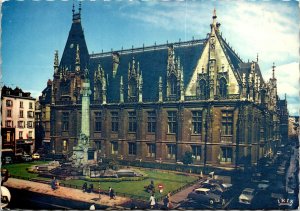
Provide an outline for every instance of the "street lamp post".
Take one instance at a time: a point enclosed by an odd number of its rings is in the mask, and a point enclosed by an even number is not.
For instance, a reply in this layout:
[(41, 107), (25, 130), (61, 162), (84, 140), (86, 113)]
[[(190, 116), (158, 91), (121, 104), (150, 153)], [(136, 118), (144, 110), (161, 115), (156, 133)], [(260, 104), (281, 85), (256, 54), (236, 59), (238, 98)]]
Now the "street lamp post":
[(99, 198), (98, 200), (100, 201), (101, 197), (100, 192), (100, 181), (98, 185)]

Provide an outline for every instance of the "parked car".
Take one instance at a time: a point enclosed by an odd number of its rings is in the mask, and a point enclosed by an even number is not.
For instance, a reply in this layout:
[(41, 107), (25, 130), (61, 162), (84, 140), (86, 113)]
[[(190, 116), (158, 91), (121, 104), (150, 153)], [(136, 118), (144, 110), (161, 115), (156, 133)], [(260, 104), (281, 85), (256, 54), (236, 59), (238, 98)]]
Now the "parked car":
[(258, 186), (257, 186), (259, 190), (266, 190), (270, 185), (270, 181), (266, 180), (263, 180), (259, 181), (259, 182)]
[(33, 155), (32, 153), (32, 159), (36, 160), (39, 159), (40, 159), (40, 155), (38, 153), (34, 153)]
[(206, 186), (208, 187), (206, 188), (213, 189), (217, 190), (221, 192), (225, 192), (231, 189), (232, 188), (232, 184), (228, 183), (223, 183), (222, 180), (209, 179), (204, 182), (203, 181), (203, 185), (208, 184), (210, 184)]
[(22, 160), (26, 162), (31, 161), (32, 161), (32, 157), (30, 155), (26, 154), (25, 154), (23, 155), (22, 156)]
[(214, 194), (210, 189), (206, 188), (198, 188), (192, 191), (192, 192), (188, 194), (188, 198), (191, 199), (195, 200), (197, 202), (211, 205), (218, 204), (224, 204), (225, 202), (220, 195)]
[(1, 185), (2, 187), (3, 183), (7, 181), (10, 176), (8, 169), (4, 168), (1, 168)]
[(240, 196), (239, 197), (239, 203), (247, 204), (251, 204), (256, 193), (254, 189), (250, 188), (245, 188), (242, 192)]
[(2, 158), (2, 164), (8, 164), (13, 163), (12, 157), (8, 156), (6, 156)]

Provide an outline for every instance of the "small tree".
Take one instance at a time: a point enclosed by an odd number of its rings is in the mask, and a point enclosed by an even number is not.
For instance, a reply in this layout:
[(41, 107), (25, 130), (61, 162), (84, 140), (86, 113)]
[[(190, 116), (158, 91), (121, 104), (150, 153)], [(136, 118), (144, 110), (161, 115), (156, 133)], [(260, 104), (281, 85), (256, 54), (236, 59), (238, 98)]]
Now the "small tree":
[(190, 151), (186, 151), (183, 157), (183, 163), (186, 164), (192, 164), (193, 162), (193, 157), (191, 152)]

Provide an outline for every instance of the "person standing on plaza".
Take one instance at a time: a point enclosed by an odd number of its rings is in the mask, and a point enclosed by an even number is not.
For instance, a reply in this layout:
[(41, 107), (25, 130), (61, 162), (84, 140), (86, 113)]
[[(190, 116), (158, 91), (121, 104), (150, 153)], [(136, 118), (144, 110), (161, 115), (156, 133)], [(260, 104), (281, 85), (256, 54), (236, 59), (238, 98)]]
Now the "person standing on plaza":
[(58, 189), (58, 186), (59, 184), (56, 178), (57, 177), (53, 177), (52, 181), (51, 182), (51, 186), (52, 190), (54, 190)]
[(87, 188), (87, 183), (85, 182), (82, 187), (83, 192), (86, 192)]
[(153, 192), (151, 196), (150, 197), (150, 201), (149, 199), (150, 204), (150, 208), (153, 209), (154, 208), (156, 203), (155, 200), (155, 198)]
[(111, 200), (113, 197), (112, 193), (112, 189), (113, 188), (109, 187), (109, 196)]
[(111, 189), (111, 198), (115, 200), (116, 198), (115, 194), (114, 189)]

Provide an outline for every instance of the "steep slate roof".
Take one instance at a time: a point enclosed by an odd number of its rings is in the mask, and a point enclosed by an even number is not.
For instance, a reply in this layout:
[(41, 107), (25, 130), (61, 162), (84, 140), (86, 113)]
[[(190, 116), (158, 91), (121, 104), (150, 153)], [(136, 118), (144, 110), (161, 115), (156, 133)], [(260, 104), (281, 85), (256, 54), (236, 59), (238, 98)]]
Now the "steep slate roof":
[(225, 53), (229, 58), (231, 63), (236, 70), (240, 67), (240, 63), (244, 63), (243, 62), (240, 58), (233, 50), (223, 38), (224, 37), (219, 36), (219, 39), (220, 37), (222, 43), (224, 46)]
[[(246, 80), (248, 80), (249, 75), (251, 71), (251, 64), (253, 64), (249, 62), (247, 63), (242, 63), (240, 64), (240, 68), (238, 70), (242, 78), (242, 75), (244, 72), (246, 76)], [(257, 62), (253, 63), (255, 64), (255, 73), (257, 73), (260, 78), (260, 84), (263, 84), (264, 82), (264, 80), (261, 73), (260, 68)]]
[(47, 87), (42, 91), (42, 95), (40, 97), (39, 95), (39, 100), (42, 105), (49, 104), (51, 103), (51, 95), (52, 89), (51, 91), (52, 87), (52, 83), (50, 84), (48, 80)]
[(65, 67), (72, 71), (76, 70), (75, 69), (75, 65), (76, 53), (77, 45), (79, 45), (80, 55), (80, 66), (81, 70), (83, 70), (88, 67), (89, 59), (89, 55), (83, 31), (80, 18), (80, 13), (79, 15), (78, 13), (73, 15), (73, 21), (64, 50), (63, 55), (62, 55), (59, 67), (60, 69)]
[(124, 97), (125, 103), (128, 96), (128, 64), (132, 62), (133, 57), (135, 58), (136, 66), (138, 61), (142, 73), (143, 81), (143, 100), (149, 100), (151, 99), (155, 101), (158, 99), (158, 91), (159, 77), (162, 76), (163, 88), (165, 92), (167, 72), (168, 50), (169, 45), (174, 45), (175, 58), (180, 58), (180, 63), (183, 67), (184, 79), (184, 86), (186, 87), (191, 78), (195, 68), (204, 48), (204, 44), (206, 40), (194, 40), (194, 41), (178, 43), (174, 43), (141, 48), (119, 51), (120, 58), (116, 76), (113, 78), (113, 62), (112, 53), (93, 54), (90, 58), (90, 69), (91, 87), (93, 87), (93, 80), (94, 72), (100, 64), (104, 70), (108, 80), (107, 83), (107, 100), (113, 102), (120, 100), (120, 79), (122, 75), (123, 77)]

